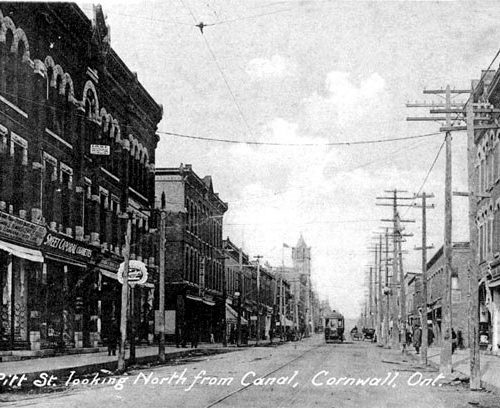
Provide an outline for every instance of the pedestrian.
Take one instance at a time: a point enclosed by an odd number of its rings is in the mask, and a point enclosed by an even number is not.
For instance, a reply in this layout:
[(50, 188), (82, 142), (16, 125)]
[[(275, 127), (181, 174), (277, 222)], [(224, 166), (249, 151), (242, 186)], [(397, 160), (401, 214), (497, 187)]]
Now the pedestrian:
[(463, 335), (461, 330), (458, 330), (457, 333), (457, 347), (461, 349), (465, 348), (464, 347), (464, 342)]
[(421, 329), (419, 325), (416, 325), (413, 332), (413, 345), (417, 354), (419, 354), (420, 349), (421, 345)]
[(432, 329), (430, 325), (428, 327), (428, 346), (431, 346), (433, 343), (434, 337), (435, 337)]
[(113, 319), (110, 328), (108, 336), (108, 356), (112, 356), (111, 355), (115, 356), (116, 355), (117, 345), (118, 342), (120, 337), (120, 331), (117, 323), (115, 319)]
[(191, 348), (196, 348), (198, 347), (199, 335), (198, 327), (197, 326), (194, 322), (191, 328)]
[(410, 328), (408, 328), (408, 330), (406, 332), (406, 340), (405, 338), (407, 348), (409, 348), (412, 342), (412, 334), (410, 330)]
[(457, 336), (453, 328), (452, 329), (452, 354), (454, 353), (457, 347)]

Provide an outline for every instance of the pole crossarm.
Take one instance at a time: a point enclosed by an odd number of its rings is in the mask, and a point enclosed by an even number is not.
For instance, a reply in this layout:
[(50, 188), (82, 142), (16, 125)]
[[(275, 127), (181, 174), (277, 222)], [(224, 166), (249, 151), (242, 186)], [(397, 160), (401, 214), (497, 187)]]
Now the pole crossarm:
[[(433, 249), (435, 248), (434, 245), (429, 245), (431, 246), (426, 246), (425, 249)], [(421, 247), (414, 247), (414, 250), (422, 250), (425, 248)]]
[(451, 94), (470, 94), (471, 92), (471, 90), (462, 90), (456, 89), (458, 90), (452, 89), (448, 89), (450, 90), (445, 89), (433, 90), (429, 89), (429, 90), (424, 89), (423, 92), (423, 94), (445, 94), (448, 92)]
[[(433, 108), (431, 107), (438, 108), (445, 108), (448, 106), (444, 103), (432, 103), (434, 102), (429, 103), (424, 101), (425, 102), (422, 102), (406, 103), (406, 107), (411, 108)], [(453, 103), (452, 102), (451, 107), (463, 108), (465, 104), (459, 103)]]
[(443, 126), (445, 127), (440, 127), (439, 130), (440, 132), (444, 132), (461, 131), (465, 131), (467, 130), (467, 126)]
[(408, 117), (407, 116), (406, 121), (444, 121), (447, 119), (444, 117)]
[[(400, 222), (407, 223), (414, 223), (415, 221), (416, 220), (404, 219), (406, 220), (401, 219), (397, 220)], [(396, 220), (392, 219), (381, 219), (381, 221), (386, 222), (393, 222)]]
[[(393, 204), (380, 203), (376, 203), (376, 206), (388, 206), (393, 207)], [(396, 206), (401, 207), (411, 207), (414, 205), (410, 204), (399, 204)]]
[(464, 196), (466, 197), (473, 196), (481, 198), (491, 198), (491, 194), (489, 193), (481, 193), (457, 192), (453, 192), (453, 195), (456, 196)]

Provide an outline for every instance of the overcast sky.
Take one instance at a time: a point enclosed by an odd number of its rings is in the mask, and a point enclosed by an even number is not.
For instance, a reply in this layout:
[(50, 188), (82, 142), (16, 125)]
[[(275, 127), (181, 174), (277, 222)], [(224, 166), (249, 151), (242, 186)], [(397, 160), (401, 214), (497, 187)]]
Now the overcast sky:
[[(439, 123), (405, 122), (406, 115), (421, 116), (429, 112), (404, 107), (407, 101), (424, 100), (423, 89), (444, 87), (469, 88), (471, 79), (480, 77), (481, 69), (487, 68), (500, 45), (500, 2), (358, 1), (171, 0), (158, 2), (102, 2), (110, 29), (112, 46), (165, 111), (158, 131), (241, 141), (324, 144), (329, 142), (371, 140), (426, 134), (438, 131)], [(234, 144), (186, 139), (162, 135), (156, 158), (157, 167), (190, 163), (198, 176), (212, 175), (215, 190), (230, 207), (224, 219), (224, 234), (252, 256), (260, 254), (273, 265), (281, 265), (283, 243), (295, 245), (301, 233), (312, 250), (312, 279), (322, 297), (349, 317), (358, 316), (367, 266), (374, 258), (366, 250), (374, 233), (392, 213), (389, 207), (375, 207), (375, 197), (393, 188), (408, 190), (409, 196), (418, 191), (442, 143), (443, 135), (370, 145), (296, 147)], [(429, 241), (438, 248), (443, 242), (444, 149), (423, 190), (435, 194), (436, 209), (429, 211)], [(465, 133), (455, 133), (453, 143), (453, 189), (462, 191), (466, 188)], [(417, 221), (406, 229), (416, 235), (405, 244), (410, 253), (404, 257), (405, 270), (420, 271), (420, 253), (412, 248), (420, 243), (420, 212), (402, 208), (402, 214)], [(466, 199), (454, 197), (454, 241), (467, 241)], [(284, 249), (284, 264), (291, 265), (290, 249)], [(206, 23), (202, 34), (195, 24)], [(81, 4), (87, 13), (90, 6)]]

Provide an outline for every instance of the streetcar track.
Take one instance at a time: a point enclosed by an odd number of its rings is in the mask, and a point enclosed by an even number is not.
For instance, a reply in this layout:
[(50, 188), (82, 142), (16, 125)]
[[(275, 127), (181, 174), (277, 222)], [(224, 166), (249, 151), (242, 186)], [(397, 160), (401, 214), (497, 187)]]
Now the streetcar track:
[[(259, 377), (267, 377), (284, 368), (289, 365), (298, 360), (311, 351), (315, 350), (325, 345), (322, 343), (308, 349), (298, 356), (282, 365), (275, 369), (265, 374)], [(254, 385), (253, 382), (233, 391), (226, 395), (227, 396), (222, 397), (206, 406), (203, 408), (210, 408), (215, 406), (236, 394), (237, 394), (246, 390)]]

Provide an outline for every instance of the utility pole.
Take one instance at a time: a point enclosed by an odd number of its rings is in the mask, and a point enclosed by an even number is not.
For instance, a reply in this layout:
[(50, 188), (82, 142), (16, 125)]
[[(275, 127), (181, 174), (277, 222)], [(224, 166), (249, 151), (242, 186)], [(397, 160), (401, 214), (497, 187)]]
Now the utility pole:
[(377, 340), (380, 344), (383, 340), (382, 332), (383, 310), (382, 284), (382, 234), (379, 234), (379, 240), (378, 273), (378, 309), (377, 332)]
[(386, 302), (385, 304), (386, 308), (384, 320), (384, 347), (389, 347), (389, 332), (390, 310), (390, 293), (389, 270), (389, 264), (388, 266), (389, 256), (389, 235), (388, 228), (386, 228), (385, 239), (385, 286), (384, 290), (386, 297)]
[[(477, 251), (478, 233), (476, 224), (477, 206), (477, 197), (484, 192), (479, 192), (477, 173), (475, 167), (476, 154), (475, 141), (475, 122), (474, 101), (475, 95), (472, 94), (466, 106), (467, 132), (468, 181), (469, 217), (470, 248), (471, 256), (469, 267), (470, 282), (469, 287), (469, 320), (471, 325), (472, 331), (469, 335), (470, 359), (470, 390), (481, 390), (479, 341), (479, 306), (478, 285), (480, 273), (479, 272)], [(476, 89), (478, 85), (478, 81), (472, 81), (472, 89)]]
[(256, 341), (256, 345), (260, 344), (259, 343), (260, 337), (261, 321), (260, 317), (261, 309), (260, 288), (260, 260), (262, 257), (261, 255), (254, 256), (254, 257), (257, 261), (257, 328)]
[[(445, 282), (442, 300), (442, 332), (443, 340), (441, 349), (440, 368), (441, 372), (445, 375), (451, 374), (452, 370), (452, 338), (451, 334), (452, 326), (451, 295), (452, 254), (452, 162), (451, 139), (451, 131), (446, 131), (445, 143), (446, 153), (445, 182), (445, 225), (444, 248), (444, 258), (445, 262), (444, 275)], [(451, 108), (451, 98), (450, 85), (446, 86), (446, 108)], [(446, 112), (446, 125), (451, 128), (451, 115)]]
[(455, 93), (466, 93), (471, 94), (464, 108), (464, 104), (456, 104), (455, 108), (447, 109), (447, 113), (465, 114), (466, 126), (453, 126), (440, 130), (453, 131), (467, 130), (468, 192), (456, 192), (452, 194), (459, 196), (467, 196), (469, 200), (469, 230), (470, 236), (469, 241), (471, 257), (468, 268), (470, 280), (469, 289), (469, 318), (471, 331), (469, 335), (470, 341), (470, 390), (481, 390), (480, 371), (479, 332), (479, 309), (478, 284), (480, 276), (477, 251), (478, 237), (477, 226), (475, 222), (479, 198), (491, 198), (491, 194), (479, 190), (477, 172), (475, 166), (476, 159), (475, 132), (489, 129), (494, 130), (500, 129), (497, 123), (492, 123), (491, 114), (500, 112), (489, 103), (476, 103), (478, 98), (474, 93), (480, 86), (486, 71), (480, 80), (472, 81), (471, 90), (455, 91)]
[[(422, 104), (421, 107), (429, 107), (431, 114), (437, 113), (446, 115), (438, 117), (410, 117), (406, 119), (409, 121), (446, 121), (445, 127), (440, 127), (440, 131), (445, 132), (445, 148), (446, 154), (445, 177), (445, 212), (444, 243), (443, 247), (444, 259), (444, 281), (445, 279), (444, 292), (442, 298), (442, 344), (440, 358), (440, 372), (444, 375), (449, 375), (452, 371), (452, 337), (451, 332), (452, 328), (451, 297), (452, 253), (452, 165), (451, 132), (458, 130), (467, 130), (467, 127), (452, 125), (452, 119), (451, 114), (456, 112), (457, 116), (454, 120), (463, 121), (464, 108), (462, 104), (455, 102), (452, 103), (451, 94), (470, 94), (470, 90), (452, 90), (448, 84), (445, 89), (435, 90), (424, 90), (423, 94), (444, 95), (446, 103), (437, 105), (428, 105)], [(445, 109), (431, 109), (437, 107)]]
[(242, 339), (241, 336), (241, 321), (242, 309), (243, 285), (243, 260), (242, 249), (240, 246), (239, 251), (239, 272), (238, 287), (239, 291), (238, 302), (237, 327), (237, 347), (240, 347)]
[[(387, 193), (392, 193), (392, 197), (377, 197), (378, 200), (391, 200), (393, 204), (385, 203), (377, 203), (376, 206), (391, 206), (393, 209), (393, 219), (382, 219), (382, 221), (391, 222), (393, 225), (393, 232), (392, 236), (393, 242), (393, 270), (391, 283), (388, 287), (388, 296), (392, 304), (390, 308), (392, 317), (387, 320), (392, 321), (391, 336), (391, 342), (393, 347), (397, 347), (399, 341), (405, 343), (406, 331), (406, 325), (402, 324), (405, 318), (402, 312), (405, 308), (402, 304), (405, 297), (405, 290), (402, 275), (402, 257), (399, 256), (398, 249), (403, 236), (412, 236), (412, 234), (403, 234), (400, 223), (414, 222), (414, 220), (404, 220), (399, 217), (398, 212), (398, 207), (406, 206), (410, 208), (411, 204), (401, 204), (398, 200), (413, 200), (413, 197), (403, 196), (398, 195), (398, 193), (407, 193), (404, 191), (395, 189), (384, 191)], [(397, 299), (394, 296), (394, 291), (399, 285), (399, 290), (397, 294)], [(402, 335), (400, 340), (399, 336), (399, 328), (400, 324), (402, 329)], [(399, 298), (400, 309), (398, 310), (397, 300)], [(401, 314), (401, 322), (398, 322), (398, 315)], [(398, 266), (400, 271), (398, 274)]]
[(399, 266), (400, 296), (400, 306), (401, 336), (400, 341), (403, 346), (401, 350), (406, 351), (406, 340), (407, 324), (406, 301), (406, 288), (404, 282), (403, 255), (402, 244), (401, 231), (399, 214), (396, 214), (397, 220), (397, 228), (399, 235), (397, 241), (398, 249), (397, 247)]
[(123, 373), (126, 367), (125, 354), (125, 347), (127, 335), (128, 299), (129, 292), (128, 289), (128, 275), (130, 255), (131, 237), (132, 213), (127, 213), (127, 223), (125, 239), (125, 246), (123, 250), (124, 262), (123, 279), (121, 295), (121, 305), (120, 328), (120, 347), (118, 355), (117, 370), (119, 373)]
[(159, 320), (159, 361), (164, 364), (165, 360), (165, 253), (166, 213), (163, 208), (160, 211), (160, 226), (159, 249)]
[(369, 305), (368, 309), (369, 317), (369, 327), (372, 328), (373, 326), (373, 300), (373, 296), (372, 292), (373, 288), (373, 267), (370, 267), (369, 278)]
[(421, 361), (426, 367), (428, 363), (427, 358), (428, 345), (427, 312), (427, 249), (432, 249), (434, 246), (427, 246), (427, 227), (426, 210), (429, 208), (434, 208), (433, 204), (428, 206), (426, 202), (426, 198), (433, 198), (434, 194), (429, 194), (423, 193), (415, 196), (415, 198), (422, 198), (422, 205), (415, 205), (415, 207), (422, 208), (422, 246), (414, 248), (417, 250), (422, 250), (422, 305), (421, 303), (422, 315), (421, 323), (422, 333)]

